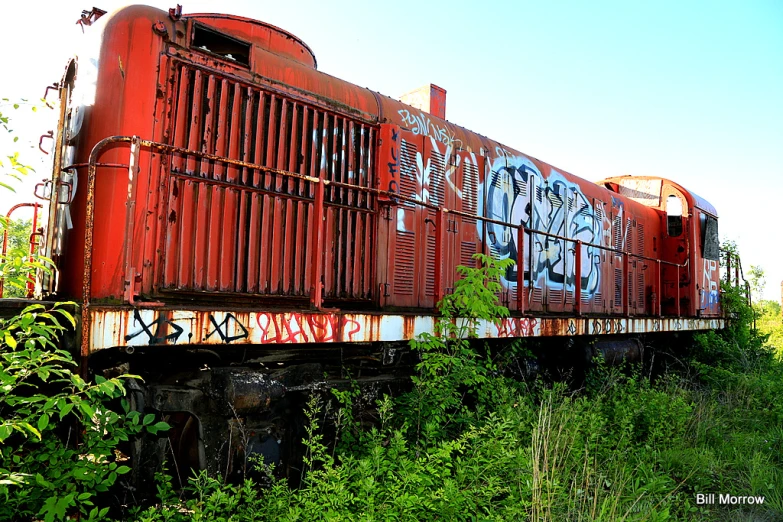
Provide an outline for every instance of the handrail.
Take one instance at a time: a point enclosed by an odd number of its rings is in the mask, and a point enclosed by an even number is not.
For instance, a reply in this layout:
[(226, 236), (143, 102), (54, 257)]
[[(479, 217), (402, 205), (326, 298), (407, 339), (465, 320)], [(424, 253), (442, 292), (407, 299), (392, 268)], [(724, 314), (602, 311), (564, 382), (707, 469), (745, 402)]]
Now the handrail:
[[(114, 167), (129, 168), (129, 179), (132, 184), (134, 177), (133, 169), (137, 162), (132, 159), (128, 165), (113, 163), (100, 164), (97, 160), (107, 146), (119, 143), (132, 143), (132, 155), (137, 155), (139, 146), (167, 153), (194, 156), (200, 159), (307, 181), (316, 184), (313, 216), (321, 216), (325, 204), (325, 187), (332, 186), (386, 197), (390, 201), (379, 201), (384, 205), (395, 205), (401, 201), (437, 211), (436, 224), (443, 225), (446, 214), (450, 214), (517, 229), (518, 237), (518, 290), (517, 295), (519, 312), (524, 313), (527, 303), (527, 297), (524, 287), (524, 236), (526, 232), (569, 242), (575, 245), (575, 263), (576, 277), (580, 284), (575, 284), (575, 312), (581, 314), (581, 247), (594, 248), (622, 255), (626, 266), (630, 257), (656, 262), (658, 269), (658, 285), (660, 289), (661, 265), (676, 267), (678, 282), (680, 269), (688, 266), (688, 261), (680, 264), (633, 253), (608, 246), (579, 240), (540, 230), (525, 228), (524, 224), (515, 224), (487, 217), (450, 209), (391, 191), (370, 187), (366, 187), (293, 172), (186, 148), (142, 139), (136, 136), (109, 136), (96, 143), (90, 153), (88, 162), (71, 165), (73, 169), (88, 168), (85, 225), (85, 262), (82, 286), (83, 295), (81, 352), (85, 357), (89, 352), (89, 306), (91, 287), (94, 211), (94, 201), (97, 167)], [(312, 270), (311, 304), (317, 309), (321, 309), (322, 301), (320, 277), (323, 268), (320, 255), (316, 257)], [(443, 237), (442, 226), (436, 226), (436, 303), (442, 296), (441, 244)], [(313, 236), (314, 247), (323, 246), (322, 227), (316, 227)], [(627, 314), (627, 278), (623, 277), (624, 310)], [(680, 315), (679, 284), (677, 290), (677, 316)], [(659, 299), (657, 306), (657, 315), (661, 316)], [(237, 189), (248, 188), (242, 185), (235, 185)], [(186, 173), (176, 173), (181, 176), (190, 176)], [(205, 182), (216, 181), (205, 178)]]

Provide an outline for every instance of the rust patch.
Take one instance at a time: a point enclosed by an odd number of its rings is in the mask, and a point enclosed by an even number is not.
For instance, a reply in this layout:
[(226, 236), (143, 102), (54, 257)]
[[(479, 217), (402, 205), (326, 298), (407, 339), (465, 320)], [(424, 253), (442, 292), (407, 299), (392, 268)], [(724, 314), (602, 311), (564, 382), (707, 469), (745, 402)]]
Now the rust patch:
[(404, 316), (403, 319), (403, 335), (404, 339), (411, 339), (414, 337), (415, 327), (415, 316)]

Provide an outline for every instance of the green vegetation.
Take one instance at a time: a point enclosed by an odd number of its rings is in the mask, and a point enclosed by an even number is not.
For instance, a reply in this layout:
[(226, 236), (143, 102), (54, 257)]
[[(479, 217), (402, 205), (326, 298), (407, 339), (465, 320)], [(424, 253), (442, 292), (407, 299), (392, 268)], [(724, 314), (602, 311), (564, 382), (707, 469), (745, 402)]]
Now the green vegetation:
[[(783, 444), (783, 408), (775, 399), (783, 394), (783, 367), (751, 326), (753, 314), (740, 293), (726, 287), (724, 303), (739, 317), (726, 331), (697, 335), (688, 361), (683, 361), (678, 370), (652, 380), (637, 368), (609, 369), (598, 363), (585, 388), (573, 393), (563, 385), (525, 384), (502, 377), (503, 362), (524, 352), (517, 344), (509, 347), (506, 353), (492, 354), (479, 344), (457, 338), (458, 333), (470, 334), (475, 319), (505, 315), (492, 292), (499, 264), (483, 257), (483, 268), (463, 270), (464, 281), (442, 305), (441, 336), (422, 336), (412, 345), (422, 355), (412, 392), (394, 400), (387, 397), (378, 404), (379, 422), (369, 429), (351, 421), (350, 393), (339, 394), (339, 407), (313, 398), (309, 405), (306, 469), (302, 486), (296, 490), (268, 475), (271, 486), (259, 489), (250, 480), (238, 485), (226, 485), (203, 474), (192, 479), (182, 498), (173, 492), (166, 475), (159, 474), (160, 504), (132, 516), (143, 521), (172, 520), (605, 520), (780, 520), (783, 516), (783, 478), (780, 473)], [(339, 429), (341, 442), (331, 449), (324, 441), (319, 428), (331, 418), (343, 419)], [(720, 494), (764, 497), (764, 504), (718, 505)], [(715, 505), (698, 505), (696, 494), (715, 494)], [(457, 324), (450, 319), (457, 316), (471, 319)]]
[[(153, 435), (170, 427), (164, 422), (155, 422), (155, 415), (142, 415), (129, 410), (122, 381), (129, 376), (107, 379), (97, 376), (94, 383), (87, 383), (80, 375), (71, 354), (59, 346), (60, 338), (67, 331), (72, 339), (76, 324), (73, 314), (73, 303), (62, 303), (47, 307), (34, 303), (12, 317), (0, 317), (0, 500), (0, 520), (61, 520), (78, 513), (83, 521), (105, 518), (109, 508), (96, 505), (99, 494), (107, 492), (120, 476), (131, 470), (121, 462), (128, 459), (118, 451), (119, 444), (144, 431)], [(15, 248), (13, 242), (7, 256), (0, 258), (0, 275), (10, 290), (22, 290), (38, 269), (48, 270), (49, 261), (37, 255), (30, 260), (27, 247)], [(13, 189), (8, 183), (17, 180), (29, 170), (19, 163), (17, 153), (0, 162), (0, 190)], [(22, 225), (2, 219), (0, 233), (9, 226), (12, 241), (26, 243)], [(113, 400), (123, 407), (124, 414), (115, 413), (108, 405)], [(9, 131), (9, 121), (0, 111), (0, 126)]]
[(754, 306), (756, 313), (756, 325), (760, 334), (768, 336), (767, 345), (773, 349), (779, 358), (783, 358), (783, 312), (779, 303), (775, 301), (765, 300), (759, 302)]
[(73, 327), (76, 321), (68, 310), (70, 302), (48, 308), (38, 304), (28, 306), (16, 317), (0, 320), (0, 495), (0, 520), (30, 518), (39, 514), (47, 521), (64, 519), (65, 514), (82, 513), (84, 519), (93, 520), (105, 515), (109, 508), (98, 509), (94, 501), (99, 493), (108, 491), (120, 475), (131, 470), (120, 462), (128, 459), (116, 450), (119, 443), (145, 430), (151, 433), (167, 429), (169, 425), (154, 422), (154, 414), (141, 418), (138, 412), (130, 412), (126, 401), (121, 400), (125, 413), (121, 415), (108, 408), (107, 401), (125, 396), (122, 378), (106, 379), (97, 376), (94, 384), (86, 383), (76, 371), (71, 355), (55, 345), (59, 334), (66, 330), (60, 323)]
[(32, 231), (32, 220), (7, 220), (3, 217), (0, 226), (0, 239), (5, 229), (8, 233), (8, 245), (7, 258), (12, 262), (8, 262), (4, 259), (0, 260), (0, 277), (5, 278), (3, 298), (21, 298), (26, 296), (26, 286), (28, 275), (34, 267), (43, 265), (33, 265), (29, 260), (30, 238)]

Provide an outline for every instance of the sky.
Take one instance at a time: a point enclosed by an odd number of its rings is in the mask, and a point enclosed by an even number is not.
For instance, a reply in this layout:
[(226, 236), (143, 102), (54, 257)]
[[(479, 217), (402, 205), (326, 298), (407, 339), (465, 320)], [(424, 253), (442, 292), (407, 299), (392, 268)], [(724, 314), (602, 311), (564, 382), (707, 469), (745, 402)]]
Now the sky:
[[(534, 1), (485, 2), (408, 0), (379, 3), (367, 1), (184, 1), (184, 13), (223, 11), (272, 23), (302, 38), (315, 53), (321, 71), (394, 97), (431, 82), (447, 90), (446, 119), (591, 181), (623, 174), (663, 176), (675, 180), (712, 203), (719, 213), (720, 237), (737, 241), (746, 273), (752, 265), (760, 265), (767, 275), (765, 298), (779, 300), (783, 267), (783, 0), (630, 2)], [(93, 4), (38, 0), (33, 11), (25, 2), (6, 2), (0, 10), (6, 23), (0, 36), (0, 98), (39, 98), (47, 85), (60, 79), (66, 59), (83, 35), (74, 21)], [(18, 192), (20, 200), (31, 201), (29, 186), (46, 175), (48, 168), (37, 151), (38, 137), (53, 127), (51, 110), (34, 113), (25, 105), (14, 111), (4, 104), (0, 111), (13, 117), (12, 125), (23, 138), (17, 145), (0, 136), (0, 158), (15, 150), (38, 170)], [(93, 0), (102, 9), (110, 11), (128, 2)], [(0, 193), (0, 212), (5, 213), (14, 198)], [(167, 11), (175, 2), (146, 2)]]

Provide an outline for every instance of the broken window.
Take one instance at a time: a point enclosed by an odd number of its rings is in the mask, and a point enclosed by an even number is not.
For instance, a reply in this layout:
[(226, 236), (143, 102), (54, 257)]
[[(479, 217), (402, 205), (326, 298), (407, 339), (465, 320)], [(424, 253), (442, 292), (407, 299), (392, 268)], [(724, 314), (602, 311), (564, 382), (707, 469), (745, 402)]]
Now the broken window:
[(714, 260), (719, 260), (720, 251), (718, 229), (718, 222), (715, 217), (701, 213), (700, 216), (701, 234), (702, 248), (702, 254), (705, 259)]
[(225, 60), (244, 66), (249, 66), (250, 48), (250, 44), (234, 38), (227, 35), (201, 25), (197, 23), (194, 27), (192, 45), (193, 49), (215, 55)]

